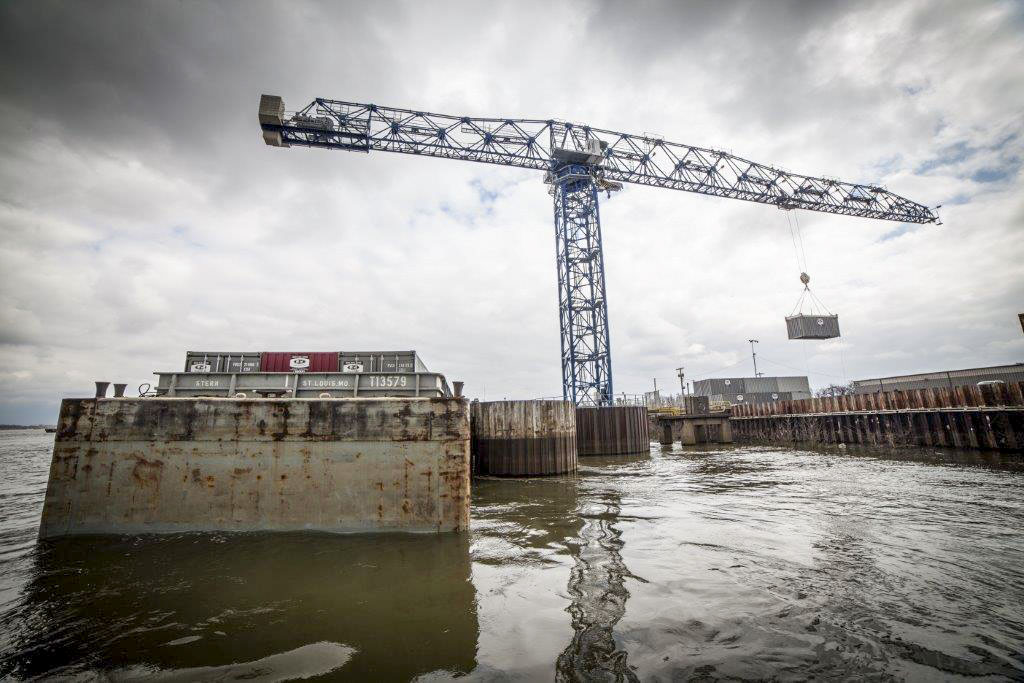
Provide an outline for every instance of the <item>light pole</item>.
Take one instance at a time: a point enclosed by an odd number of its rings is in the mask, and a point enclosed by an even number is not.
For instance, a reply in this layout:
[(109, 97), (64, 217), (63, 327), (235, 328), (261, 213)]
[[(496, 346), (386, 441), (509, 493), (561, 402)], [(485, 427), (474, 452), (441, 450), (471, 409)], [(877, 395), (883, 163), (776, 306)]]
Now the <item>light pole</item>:
[(759, 373), (757, 369), (756, 360), (756, 353), (754, 345), (760, 341), (756, 339), (749, 339), (751, 346), (755, 377), (759, 377), (764, 373)]

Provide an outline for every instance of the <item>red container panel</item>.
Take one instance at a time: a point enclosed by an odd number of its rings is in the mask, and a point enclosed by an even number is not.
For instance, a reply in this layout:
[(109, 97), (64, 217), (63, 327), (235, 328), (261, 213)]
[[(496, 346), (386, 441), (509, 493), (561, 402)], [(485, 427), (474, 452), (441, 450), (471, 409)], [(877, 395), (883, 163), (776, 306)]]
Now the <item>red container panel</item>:
[(261, 372), (339, 372), (339, 352), (262, 352), (261, 357)]

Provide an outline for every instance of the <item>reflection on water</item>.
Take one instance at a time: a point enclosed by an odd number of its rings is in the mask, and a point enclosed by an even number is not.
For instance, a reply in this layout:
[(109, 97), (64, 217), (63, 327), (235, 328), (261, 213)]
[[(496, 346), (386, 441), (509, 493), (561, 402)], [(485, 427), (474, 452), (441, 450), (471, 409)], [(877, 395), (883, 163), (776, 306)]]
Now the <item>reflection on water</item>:
[(738, 447), (654, 448), (646, 457), (584, 459), (577, 475), (523, 480), (480, 479), (473, 484), (471, 534), (459, 536), (191, 535), (162, 538), (77, 539), (38, 544), (34, 541), (51, 441), (41, 437), (0, 435), (0, 462), (10, 474), (0, 485), (0, 678), (65, 677), (159, 680), (509, 680), (614, 681), (817, 678), (855, 680), (1024, 679), (1024, 457), (928, 450), (833, 449), (813, 451)]
[(615, 526), (620, 510), (617, 496), (609, 495), (578, 513), (582, 524), (573, 555), (575, 563), (569, 577), (568, 590), (573, 600), (568, 609), (572, 617), (573, 638), (557, 660), (558, 681), (592, 680), (629, 681), (639, 680), (629, 667), (627, 651), (618, 648), (613, 636), (614, 628), (624, 614), (629, 594), (624, 581), (630, 574), (621, 555), (623, 544), (621, 531)]
[(14, 669), (21, 676), (94, 670), (132, 677), (144, 674), (172, 680), (259, 675), (259, 680), (285, 680), (333, 672), (354, 680), (407, 680), (414, 675), (437, 670), (464, 673), (474, 669), (478, 627), (466, 535), (411, 535), (333, 536), (324, 534), (246, 535), (190, 535), (171, 538), (119, 539), (81, 538), (46, 542), (35, 557), (34, 578), (26, 588), (25, 606), (3, 624), (13, 631)]

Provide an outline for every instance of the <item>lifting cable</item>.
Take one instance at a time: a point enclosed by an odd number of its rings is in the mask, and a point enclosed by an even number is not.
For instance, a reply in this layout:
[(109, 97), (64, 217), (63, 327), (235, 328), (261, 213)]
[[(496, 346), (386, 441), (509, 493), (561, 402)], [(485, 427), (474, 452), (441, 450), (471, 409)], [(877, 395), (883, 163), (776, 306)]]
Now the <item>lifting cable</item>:
[[(809, 315), (818, 315), (823, 314), (832, 315), (830, 311), (814, 294), (809, 287), (810, 278), (807, 272), (807, 259), (798, 218), (794, 211), (786, 211), (787, 222), (794, 250), (795, 259), (800, 273), (800, 280), (804, 285), (804, 289), (790, 316), (803, 312), (802, 307), (805, 301), (809, 304)], [(789, 213), (793, 213), (792, 218)]]
[(791, 209), (786, 212), (787, 221), (792, 242), (798, 271), (802, 272), (806, 272), (807, 268), (803, 242), (798, 221), (794, 224), (797, 216), (790, 216)]
[[(810, 315), (816, 315), (815, 303), (824, 314), (832, 315), (830, 311), (814, 294), (809, 287), (810, 278), (807, 272), (807, 262), (804, 244), (797, 214), (793, 211), (794, 216), (790, 217), (791, 211), (786, 211), (787, 221), (794, 250), (794, 256), (801, 274), (800, 280), (804, 285), (804, 289), (790, 316), (803, 312), (802, 308), (804, 301), (808, 302)], [(842, 377), (844, 383), (848, 381), (845, 359), (845, 343), (840, 341), (839, 346)], [(803, 350), (804, 372), (810, 376), (809, 361), (805, 347)]]

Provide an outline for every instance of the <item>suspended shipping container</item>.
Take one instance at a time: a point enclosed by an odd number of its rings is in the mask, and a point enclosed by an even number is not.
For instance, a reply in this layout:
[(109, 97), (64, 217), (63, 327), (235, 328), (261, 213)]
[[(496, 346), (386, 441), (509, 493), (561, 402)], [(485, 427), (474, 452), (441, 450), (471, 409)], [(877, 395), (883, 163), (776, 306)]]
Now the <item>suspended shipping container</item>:
[(794, 340), (816, 340), (838, 338), (840, 334), (837, 315), (805, 315), (801, 314), (786, 317), (787, 330), (789, 339)]

